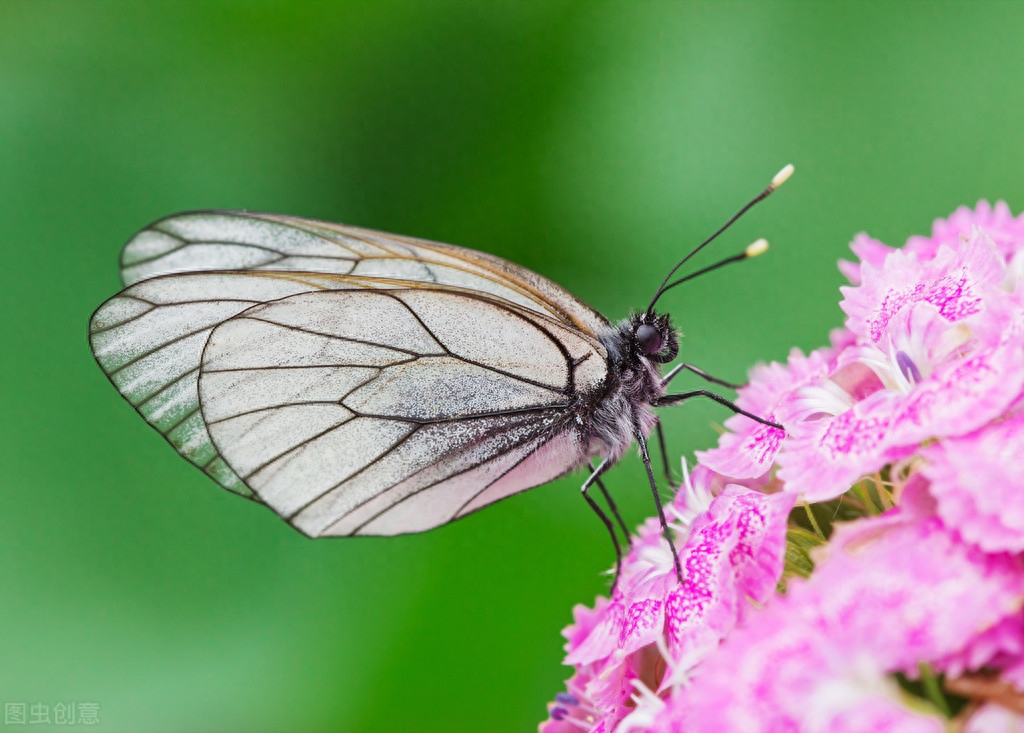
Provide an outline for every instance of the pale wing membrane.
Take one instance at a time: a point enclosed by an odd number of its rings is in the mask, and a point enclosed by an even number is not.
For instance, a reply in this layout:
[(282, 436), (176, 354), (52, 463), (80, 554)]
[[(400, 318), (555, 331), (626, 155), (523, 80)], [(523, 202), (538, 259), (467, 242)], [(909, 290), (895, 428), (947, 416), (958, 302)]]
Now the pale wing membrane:
[(203, 270), (261, 270), (314, 272), (463, 288), (506, 301), (553, 318), (593, 337), (608, 324), (606, 319), (560, 286), (525, 268), (494, 256), (460, 247), (330, 223), (276, 215), (239, 212), (198, 212), (178, 215), (158, 221), (134, 237), (122, 250), (122, 277), (126, 285), (163, 274)]
[(100, 366), (127, 401), (187, 459), (229, 490), (249, 497), (252, 493), (222, 459), (211, 442), (198, 404), (198, 379), (202, 352), (213, 327), (262, 302), (337, 285), (323, 282), (320, 275), (287, 278), (257, 273), (217, 273), (209, 272), (155, 278), (133, 285), (107, 301), (94, 313), (90, 323), (90, 344)]
[(438, 288), (309, 292), (252, 307), (218, 326), (207, 340), (199, 382), (200, 403), (213, 443), (222, 457), (259, 498), (307, 535), (396, 534), (426, 530), (574, 469), (583, 459), (584, 448), (575, 441), (569, 408), (581, 381), (590, 387), (606, 362), (600, 344), (532, 311), (463, 292)]
[(471, 443), (416, 472), (399, 484), (387, 490), (324, 530), (324, 535), (392, 535), (426, 530), (463, 516), (499, 500), (562, 476), (578, 466), (582, 449), (571, 432), (563, 432), (552, 438), (543, 430), (548, 423), (557, 424), (561, 416), (551, 412), (530, 424), (528, 430), (509, 431), (507, 425), (498, 426), (500, 438), (478, 444)]
[(318, 236), (290, 226), (262, 220), (243, 215), (185, 214), (162, 220), (136, 235), (123, 249), (121, 257), (122, 279), (126, 285), (160, 275), (205, 270), (239, 270), (252, 269), (295, 270), (347, 274), (352, 270), (358, 259), (355, 255)]
[[(472, 265), (473, 269), (496, 281), (504, 281), (512, 283), (529, 294), (532, 304), (525, 306), (551, 316), (594, 337), (610, 324), (605, 317), (558, 284), (522, 266), (491, 254), (454, 245), (337, 224), (315, 222), (329, 231), (338, 232), (353, 238), (360, 238), (392, 251), (397, 256), (406, 256), (428, 261), (435, 260)], [(475, 288), (487, 294), (490, 290)], [(304, 221), (287, 217), (289, 221)], [(513, 303), (519, 301), (505, 298)]]

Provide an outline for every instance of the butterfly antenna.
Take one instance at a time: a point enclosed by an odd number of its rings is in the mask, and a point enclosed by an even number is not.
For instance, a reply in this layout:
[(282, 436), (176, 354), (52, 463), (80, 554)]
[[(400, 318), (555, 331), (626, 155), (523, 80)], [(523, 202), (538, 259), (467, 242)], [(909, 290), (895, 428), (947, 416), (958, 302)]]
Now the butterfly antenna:
[(674, 266), (666, 276), (651, 301), (646, 312), (650, 314), (659, 298), (669, 289), (686, 280), (714, 269), (728, 263), (741, 260), (760, 253), (764, 248), (753, 254), (747, 254), (747, 250), (755, 246), (751, 244), (742, 254), (729, 258), (698, 272), (669, 284), (670, 279), (680, 267), (707, 245), (725, 231), (753, 206), (766, 198), (789, 178), (794, 171), (794, 166), (789, 164), (779, 171), (773, 178), (767, 188), (747, 203), (721, 227), (717, 231), (695, 248)]
[(757, 256), (767, 251), (769, 245), (766, 239), (761, 238), (750, 244), (739, 254), (726, 258), (716, 263), (676, 280), (669, 284), (662, 287), (661, 294), (683, 283), (731, 263)]

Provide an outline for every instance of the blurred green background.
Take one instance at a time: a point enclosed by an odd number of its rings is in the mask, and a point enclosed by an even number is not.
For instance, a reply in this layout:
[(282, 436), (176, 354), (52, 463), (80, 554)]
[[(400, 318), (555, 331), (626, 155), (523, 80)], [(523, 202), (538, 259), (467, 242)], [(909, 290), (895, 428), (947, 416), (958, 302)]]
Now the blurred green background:
[[(895, 245), (961, 205), (986, 197), (1024, 207), (1024, 7), (1022, 3), (603, 2), (457, 3), (56, 2), (0, 0), (0, 304), (5, 335), (0, 362), (0, 702), (97, 702), (104, 731), (532, 731), (567, 676), (559, 634), (574, 605), (605, 591), (612, 552), (603, 528), (576, 494), (581, 477), (566, 478), (429, 534), (384, 540), (308, 541), (261, 508), (225, 493), (175, 454), (113, 390), (90, 356), (85, 335), (90, 311), (118, 290), (117, 252), (130, 235), (156, 217), (192, 208), (246, 208), (322, 218), (461, 244), (499, 254), (546, 274), (615, 319), (644, 304), (666, 269), (790, 161), (798, 173), (782, 191), (747, 217), (702, 262), (764, 236), (774, 245), (769, 255), (678, 289), (665, 302), (685, 331), (684, 357), (725, 378), (739, 378), (752, 363), (820, 345), (840, 322), (835, 264), (853, 234), (863, 229)], [(666, 417), (672, 462), (714, 442), (721, 408), (690, 403)], [(631, 454), (607, 481), (633, 524), (653, 512), (639, 461)]]

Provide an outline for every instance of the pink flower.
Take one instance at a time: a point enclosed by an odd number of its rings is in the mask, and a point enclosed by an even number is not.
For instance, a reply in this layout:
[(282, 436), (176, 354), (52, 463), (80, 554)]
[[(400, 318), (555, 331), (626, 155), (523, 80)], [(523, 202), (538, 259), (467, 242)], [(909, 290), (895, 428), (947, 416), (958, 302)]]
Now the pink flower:
[(1024, 386), (1024, 344), (1009, 343), (974, 352), (966, 357), (940, 365), (929, 378), (921, 380), (901, 402), (893, 418), (894, 429), (889, 441), (898, 445), (915, 445), (929, 438), (964, 434), (1001, 416), (1017, 398)]
[(835, 370), (827, 376), (794, 389), (779, 400), (775, 410), (789, 433), (778, 460), (786, 490), (800, 493), (810, 500), (835, 498), (863, 475), (912, 454), (921, 442), (932, 438), (968, 433), (1005, 413), (1024, 391), (1024, 344), (1019, 337), (1023, 310), (999, 286), (1006, 269), (990, 240), (979, 230), (968, 240), (961, 240), (959, 250), (942, 247), (931, 262), (920, 264), (916, 255), (898, 252), (887, 255), (880, 269), (865, 263), (861, 287), (845, 288), (849, 330), (861, 336), (859, 342), (842, 350), (835, 359)]
[(911, 711), (902, 704), (898, 687), (868, 655), (852, 650), (802, 618), (788, 598), (779, 598), (752, 623), (730, 636), (717, 655), (709, 660), (691, 686), (674, 699), (663, 717), (677, 726), (658, 728), (689, 733), (830, 733), (834, 731), (882, 731), (920, 733), (941, 733), (944, 729), (941, 719)]
[(941, 660), (966, 648), (980, 635), (1018, 613), (1024, 603), (1024, 564), (1006, 555), (986, 555), (960, 542), (935, 516), (919, 516), (920, 507), (898, 508), (878, 518), (861, 520), (839, 527), (825, 548), (825, 553), (807, 586), (812, 589), (816, 620), (835, 636), (842, 636), (869, 654), (886, 672), (902, 671), (914, 677), (919, 662)]
[(844, 492), (863, 475), (877, 471), (889, 463), (913, 453), (913, 448), (891, 446), (889, 438), (899, 397), (883, 390), (834, 415), (829, 415), (794, 426), (784, 451), (778, 458), (778, 477), (785, 482), (785, 491), (802, 495), (807, 502), (831, 499)]
[(982, 228), (995, 243), (1000, 253), (1005, 260), (1011, 259), (1015, 253), (1024, 249), (1024, 215), (1014, 218), (1006, 202), (998, 201), (993, 208), (988, 201), (981, 200), (973, 211), (966, 206), (958, 208), (947, 220), (937, 219), (934, 223), (931, 237), (911, 236), (905, 247), (906, 251), (914, 252), (923, 260), (931, 259), (942, 245), (955, 246), (958, 240), (963, 236), (969, 235), (976, 226)]
[[(591, 663), (578, 665), (575, 674), (566, 682), (567, 692), (556, 694), (554, 702), (548, 704), (549, 719), (540, 725), (538, 733), (577, 733), (581, 729), (599, 733), (612, 730), (614, 726), (628, 711), (626, 704), (629, 700), (632, 690), (628, 682), (620, 686), (619, 695), (608, 695), (612, 685), (607, 684), (601, 685), (601, 705), (597, 705), (588, 697), (592, 684), (608, 667), (607, 660), (595, 660)], [(607, 598), (597, 597), (593, 611), (578, 603), (573, 610), (575, 623), (564, 630), (563, 634), (568, 640), (566, 650), (571, 652), (587, 640), (595, 627), (602, 619), (609, 603)], [(637, 669), (620, 671), (636, 674)]]
[(890, 320), (902, 310), (918, 302), (930, 302), (948, 322), (958, 322), (978, 313), (983, 309), (984, 298), (1001, 284), (1005, 267), (992, 242), (983, 232), (976, 230), (969, 240), (961, 240), (958, 247), (942, 247), (931, 261), (921, 262), (916, 254), (898, 250), (889, 254), (880, 268), (865, 263), (862, 267), (862, 285), (840, 288), (845, 297), (840, 305), (847, 314), (847, 329), (875, 344), (879, 343), (886, 334)]
[(876, 268), (881, 268), (887, 255), (898, 250), (870, 237), (865, 232), (856, 235), (850, 245), (851, 250), (858, 258), (859, 262), (852, 262), (841, 259), (838, 264), (841, 273), (854, 285), (860, 285), (862, 264), (866, 263)]
[[(620, 720), (628, 711), (630, 698), (677, 683), (674, 671), (682, 673), (712, 652), (738, 621), (741, 603), (749, 599), (761, 604), (771, 596), (782, 571), (787, 520), (794, 498), (788, 494), (764, 494), (741, 486), (728, 485), (712, 500), (708, 491), (718, 477), (702, 467), (669, 507), (671, 515), (688, 523), (674, 525), (684, 582), (677, 582), (672, 556), (656, 519), (647, 520), (626, 559), (617, 588), (610, 601), (599, 599), (593, 612), (577, 606), (575, 625), (565, 630), (568, 641), (566, 663), (577, 667), (567, 691), (578, 704), (571, 706), (557, 702), (550, 707), (552, 719), (541, 728), (544, 733), (562, 733), (555, 723), (576, 724), (566, 719), (591, 721)], [(645, 718), (637, 707), (630, 726)], [(654, 670), (661, 659), (660, 675)]]
[(731, 484), (713, 501), (709, 511), (695, 520), (680, 558), (684, 571), (684, 582), (671, 590), (665, 601), (665, 631), (669, 652), (674, 659), (703, 654), (713, 649), (735, 624), (740, 610), (739, 602), (747, 598), (762, 604), (769, 598), (782, 571), (786, 525), (794, 497), (782, 494), (767, 495)]
[(935, 661), (933, 666), (944, 671), (948, 677), (954, 678), (984, 667), (1001, 671), (1004, 678), (1024, 691), (1024, 611), (1007, 616), (994, 625), (982, 631), (969, 640), (962, 649)]
[(958, 543), (935, 517), (925, 516), (927, 501), (920, 498), (907, 510), (898, 509), (882, 517), (844, 525), (835, 533), (809, 582), (791, 581), (787, 596), (774, 598), (763, 612), (754, 613), (700, 669), (700, 673), (674, 706), (683, 706), (689, 712), (677, 715), (694, 731), (795, 731), (944, 730), (938, 718), (907, 710), (889, 673), (900, 671), (916, 677), (919, 662), (943, 659), (967, 646), (975, 638), (1017, 612), (1024, 600), (1021, 563), (1005, 557), (986, 556)]
[[(762, 477), (771, 467), (784, 437), (783, 431), (753, 421), (741, 415), (735, 415), (725, 421), (724, 426), (729, 430), (719, 439), (719, 447), (695, 454), (701, 463), (726, 476), (738, 479)], [(760, 365), (751, 370), (749, 383), (739, 390), (737, 404), (744, 409), (772, 421), (777, 421), (781, 418), (776, 412), (780, 402), (794, 389), (828, 375), (832, 369), (833, 352), (829, 349), (820, 349), (805, 357), (798, 349), (792, 349), (786, 365), (773, 362), (767, 365)]]
[(931, 480), (930, 491), (936, 500), (939, 514), (948, 526), (956, 528), (964, 539), (989, 552), (1011, 551), (1016, 553), (1024, 551), (1024, 430), (1024, 413), (963, 436), (939, 441), (922, 449), (922, 456), (927, 462), (921, 472)]
[[(933, 260), (942, 245), (956, 249), (962, 237), (968, 237), (976, 227), (983, 229), (994, 242), (1001, 257), (1008, 263), (1024, 249), (1024, 215), (1015, 218), (1005, 202), (999, 200), (993, 208), (988, 201), (981, 200), (973, 211), (967, 207), (960, 207), (947, 219), (935, 219), (931, 237), (914, 235), (910, 237), (903, 248), (904, 252), (916, 255), (921, 262)], [(856, 236), (850, 246), (860, 262), (839, 261), (839, 270), (855, 285), (861, 285), (861, 267), (865, 263), (877, 269), (881, 268), (886, 257), (897, 250), (862, 233)]]
[[(832, 332), (831, 346), (805, 355), (793, 349), (786, 363), (757, 366), (737, 399), (740, 407), (786, 426), (785, 432), (733, 417), (715, 449), (697, 454), (701, 463), (667, 508), (685, 577), (678, 583), (658, 521), (648, 519), (630, 550), (616, 593), (589, 610), (578, 607), (566, 650), (576, 672), (554, 704), (542, 733), (582, 730), (624, 733), (901, 731), (938, 733), (959, 724), (966, 733), (1022, 729), (1024, 717), (995, 703), (1018, 709), (1024, 696), (1024, 385), (1024, 217), (1013, 218), (1005, 204), (981, 204), (934, 223), (932, 237), (915, 237), (900, 251), (860, 234), (851, 246), (861, 262), (840, 264), (854, 286), (843, 288), (846, 328)], [(923, 671), (944, 676), (948, 691), (972, 700), (953, 722), (897, 684), (898, 674), (914, 680)], [(790, 515), (797, 495), (810, 502), (843, 498), (829, 507), (832, 523), (797, 513)], [(816, 541), (804, 528), (812, 524), (822, 544), (806, 555)], [(925, 689), (938, 708), (942, 691)], [(792, 562), (780, 586), (784, 558)], [(873, 473), (870, 490), (860, 481)]]
[(981, 707), (971, 715), (963, 729), (963, 733), (1024, 733), (1024, 715), (1012, 711), (993, 703), (988, 703)]

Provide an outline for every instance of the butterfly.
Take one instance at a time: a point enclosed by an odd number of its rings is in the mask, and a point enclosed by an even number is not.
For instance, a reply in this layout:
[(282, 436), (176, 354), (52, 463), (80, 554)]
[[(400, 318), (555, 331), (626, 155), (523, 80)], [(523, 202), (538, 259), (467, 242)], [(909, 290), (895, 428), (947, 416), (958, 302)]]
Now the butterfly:
[(600, 476), (637, 441), (664, 527), (665, 523), (646, 439), (658, 423), (654, 409), (706, 396), (741, 414), (782, 429), (705, 389), (668, 395), (668, 383), (683, 370), (731, 387), (690, 364), (679, 364), (663, 377), (659, 368), (677, 357), (680, 342), (669, 316), (653, 310), (660, 295), (690, 278), (764, 251), (762, 239), (735, 256), (670, 283), (677, 269), (792, 173), (787, 165), (769, 186), (671, 270), (647, 308), (615, 324), (560, 286), (530, 270), (487, 253), (404, 236), (283, 215), (225, 211), (183, 213), (161, 219), (136, 234), (122, 249), (120, 265), (124, 289), (97, 308), (89, 324), (90, 346), (99, 365), (122, 396), (186, 459), (227, 490), (263, 503), (308, 537), (394, 535), (428, 530), (588, 465), (590, 472), (580, 491), (612, 535), (618, 565), (622, 555), (613, 524), (588, 491), (597, 482), (628, 541), (629, 534)]

